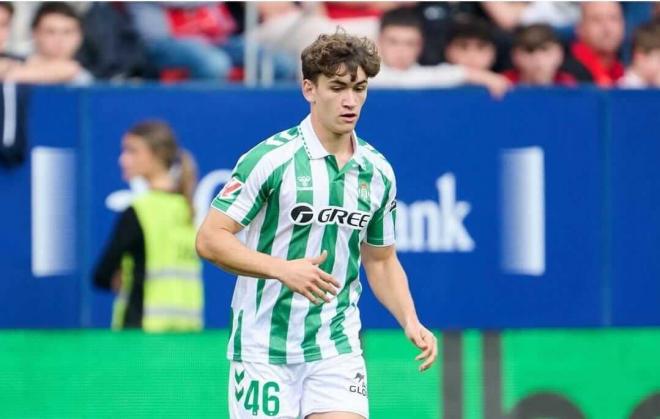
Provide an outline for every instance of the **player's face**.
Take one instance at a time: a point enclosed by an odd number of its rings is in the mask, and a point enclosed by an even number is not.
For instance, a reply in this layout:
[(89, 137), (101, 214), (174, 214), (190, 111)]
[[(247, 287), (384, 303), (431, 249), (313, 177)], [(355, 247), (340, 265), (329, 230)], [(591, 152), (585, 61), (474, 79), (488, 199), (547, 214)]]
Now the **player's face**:
[(305, 98), (310, 102), (313, 112), (325, 130), (335, 134), (347, 134), (353, 131), (359, 118), (361, 109), (367, 97), (367, 76), (362, 68), (358, 67), (355, 79), (351, 80), (351, 74), (347, 73), (344, 68), (340, 68), (338, 74), (332, 77), (320, 75), (316, 83), (304, 79), (303, 88)]
[(144, 140), (140, 137), (129, 133), (124, 136), (122, 140), (122, 150), (119, 159), (119, 164), (122, 171), (122, 178), (127, 181), (137, 177), (149, 178), (159, 170), (162, 170), (162, 165)]

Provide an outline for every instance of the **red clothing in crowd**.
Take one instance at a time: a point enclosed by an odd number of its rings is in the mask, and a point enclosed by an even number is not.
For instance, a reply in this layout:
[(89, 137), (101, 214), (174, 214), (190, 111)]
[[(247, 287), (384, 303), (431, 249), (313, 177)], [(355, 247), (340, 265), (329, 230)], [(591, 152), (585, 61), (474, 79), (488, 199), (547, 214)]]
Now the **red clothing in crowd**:
[(571, 47), (571, 52), (574, 59), (584, 66), (591, 75), (595, 84), (603, 87), (607, 87), (615, 85), (616, 81), (622, 77), (624, 73), (624, 66), (620, 61), (615, 60), (607, 67), (601, 61), (597, 54), (588, 46), (581, 42), (575, 42)]
[[(577, 85), (577, 81), (574, 76), (564, 71), (559, 70), (555, 75), (553, 82), (554, 85), (569, 86), (573, 86)], [(520, 84), (520, 74), (519, 70), (515, 69), (511, 69), (506, 71), (501, 74), (504, 76), (510, 81), (514, 84)]]
[(167, 17), (169, 21), (171, 33), (177, 38), (188, 37), (200, 37), (205, 39), (214, 44), (223, 44), (236, 29), (237, 25), (229, 10), (225, 4), (221, 3), (210, 3), (202, 5), (192, 5), (189, 7), (170, 7), (165, 4)]
[(325, 2), (326, 15), (331, 19), (342, 19), (359, 18), (372, 17), (377, 18), (384, 14), (382, 10), (372, 6), (368, 1), (361, 5), (355, 2), (349, 2), (348, 5), (343, 2)]

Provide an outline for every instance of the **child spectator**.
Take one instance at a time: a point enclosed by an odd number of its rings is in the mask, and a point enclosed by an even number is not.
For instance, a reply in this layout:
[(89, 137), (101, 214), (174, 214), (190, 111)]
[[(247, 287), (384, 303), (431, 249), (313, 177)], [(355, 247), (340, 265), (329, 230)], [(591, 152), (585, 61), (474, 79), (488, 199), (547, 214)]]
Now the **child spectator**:
[(511, 56), (514, 68), (503, 73), (512, 83), (532, 85), (575, 85), (576, 81), (574, 77), (566, 72), (560, 70), (563, 61), (564, 55), (562, 46), (552, 27), (546, 24), (535, 24), (518, 28), (515, 33)]
[(420, 66), (417, 61), (422, 51), (423, 43), (422, 21), (414, 10), (409, 8), (402, 8), (387, 12), (382, 16), (378, 41), (379, 51), (382, 58), (381, 69), (378, 75), (369, 83), (373, 86), (413, 88), (430, 87), (450, 87), (471, 83), (486, 86), (494, 96), (500, 96), (505, 93), (509, 85), (505, 78), (489, 71), (473, 69), (451, 64), (443, 64), (432, 66)]
[(11, 23), (14, 9), (12, 3), (8, 2), (0, 2), (0, 57), (8, 57), (6, 50), (11, 28)]
[(631, 66), (627, 69), (623, 78), (619, 80), (619, 86), (629, 88), (660, 87), (660, 21), (656, 21), (647, 23), (637, 28), (633, 38), (633, 57)]
[(372, 2), (368, 1), (352, 2), (309, 2), (278, 1), (274, 2), (259, 2), (258, 6), (262, 24), (250, 35), (261, 45), (273, 51), (279, 51), (294, 54), (297, 58), (305, 47), (321, 34), (334, 32), (337, 27), (342, 27), (348, 33), (358, 36), (364, 36), (375, 41), (379, 26), (379, 19), (384, 12), (397, 7), (397, 2)]
[(93, 79), (90, 73), (77, 62), (74, 57), (82, 42), (82, 35), (81, 22), (79, 17), (71, 6), (62, 2), (45, 2), (38, 8), (32, 23), (32, 34), (35, 50), (33, 54), (23, 63), (16, 61), (9, 62), (3, 59), (0, 68), (0, 80), (27, 83), (67, 83), (75, 85), (83, 85), (91, 83)]
[(489, 24), (482, 20), (466, 18), (453, 23), (449, 31), (447, 38), (447, 42), (444, 53), (447, 62), (478, 70), (490, 70), (495, 62), (496, 56), (496, 46), (493, 37), (492, 29)]
[(601, 87), (606, 87), (614, 85), (618, 79), (623, 76), (624, 68), (617, 55), (622, 44), (624, 36), (624, 20), (621, 5), (617, 2), (595, 2), (581, 4), (582, 15), (579, 23), (576, 28), (577, 40), (570, 48), (570, 54), (565, 64), (565, 70), (573, 75), (579, 82), (592, 82)]

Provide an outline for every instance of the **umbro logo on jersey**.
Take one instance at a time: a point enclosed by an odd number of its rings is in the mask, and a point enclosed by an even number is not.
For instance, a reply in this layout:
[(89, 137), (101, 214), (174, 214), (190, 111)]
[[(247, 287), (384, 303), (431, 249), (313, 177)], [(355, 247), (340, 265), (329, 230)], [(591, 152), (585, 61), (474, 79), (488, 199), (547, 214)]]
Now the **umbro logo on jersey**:
[(320, 225), (335, 224), (344, 227), (361, 230), (367, 226), (372, 214), (366, 212), (355, 210), (349, 211), (340, 207), (329, 206), (316, 210), (311, 206), (307, 204), (297, 204), (290, 210), (290, 218), (293, 223), (297, 225), (308, 225), (315, 221)]
[(234, 177), (228, 181), (220, 192), (220, 196), (223, 198), (227, 198), (235, 195), (242, 189), (243, 185), (241, 181)]

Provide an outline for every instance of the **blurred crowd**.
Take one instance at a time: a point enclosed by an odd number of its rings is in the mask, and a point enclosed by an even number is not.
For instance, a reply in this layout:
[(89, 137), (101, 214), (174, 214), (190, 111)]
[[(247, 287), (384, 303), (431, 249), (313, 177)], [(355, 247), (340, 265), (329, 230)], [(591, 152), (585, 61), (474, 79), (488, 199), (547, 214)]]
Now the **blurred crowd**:
[(249, 59), (256, 73), (280, 83), (294, 82), (300, 77), (299, 58), (301, 50), (322, 33), (334, 32), (339, 27), (348, 32), (371, 38), (377, 43), (382, 59), (381, 71), (371, 84), (380, 87), (410, 88), (458, 86), (468, 84), (484, 86), (496, 97), (518, 84), (574, 86), (579, 83), (591, 83), (601, 87), (660, 87), (660, 2), (542, 2), (262, 2), (30, 2), (0, 2), (0, 79), (22, 83), (60, 83), (84, 85), (97, 81), (153, 80), (167, 82), (202, 80), (223, 83), (242, 83), (245, 79)]

